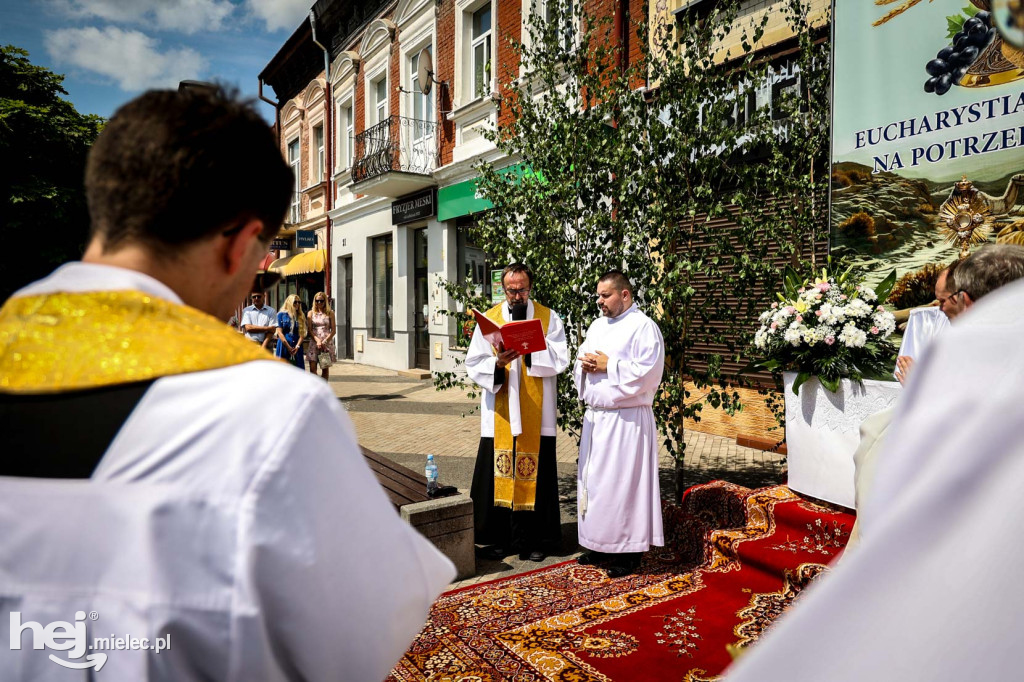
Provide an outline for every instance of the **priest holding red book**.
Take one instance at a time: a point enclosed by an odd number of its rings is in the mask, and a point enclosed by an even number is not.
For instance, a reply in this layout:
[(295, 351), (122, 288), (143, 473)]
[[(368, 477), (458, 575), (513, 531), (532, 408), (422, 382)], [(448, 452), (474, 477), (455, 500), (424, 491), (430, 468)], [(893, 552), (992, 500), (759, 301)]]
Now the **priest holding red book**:
[(543, 349), (525, 354), (500, 342), (500, 337), (481, 328), (492, 325), (477, 324), (466, 359), (467, 376), (481, 387), (481, 436), (471, 491), (473, 501), (477, 542), (487, 545), (480, 554), (485, 558), (500, 559), (516, 551), (523, 560), (542, 561), (550, 550), (560, 545), (561, 537), (555, 453), (557, 390), (557, 375), (568, 367), (568, 355), (564, 327), (557, 313), (530, 299), (532, 273), (525, 264), (515, 263), (504, 268), (502, 279), (506, 300), (483, 314), (495, 326), (522, 320), (539, 320), (543, 334)]

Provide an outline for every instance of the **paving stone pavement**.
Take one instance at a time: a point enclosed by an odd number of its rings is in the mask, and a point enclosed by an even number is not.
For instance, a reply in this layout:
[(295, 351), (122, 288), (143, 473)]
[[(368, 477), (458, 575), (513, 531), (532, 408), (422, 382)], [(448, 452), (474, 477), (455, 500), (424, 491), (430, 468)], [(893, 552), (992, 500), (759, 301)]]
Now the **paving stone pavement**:
[[(455, 486), (468, 494), (479, 440), (478, 400), (461, 391), (435, 389), (431, 380), (411, 378), (394, 371), (343, 361), (332, 366), (329, 384), (346, 408), (354, 424), (360, 444), (414, 470), (422, 470), (428, 453), (435, 455), (442, 483)], [(785, 457), (737, 445), (733, 439), (687, 430), (682, 482), (684, 487), (719, 479), (750, 487), (758, 487), (783, 482), (785, 478)], [(560, 433), (556, 450), (562, 518), (563, 546), (543, 562), (537, 563), (511, 556), (502, 561), (477, 560), (477, 575), (451, 585), (458, 587), (500, 578), (575, 558), (581, 551), (576, 541), (576, 441), (571, 435)], [(671, 499), (675, 488), (673, 459), (662, 446), (660, 461), (663, 498)]]

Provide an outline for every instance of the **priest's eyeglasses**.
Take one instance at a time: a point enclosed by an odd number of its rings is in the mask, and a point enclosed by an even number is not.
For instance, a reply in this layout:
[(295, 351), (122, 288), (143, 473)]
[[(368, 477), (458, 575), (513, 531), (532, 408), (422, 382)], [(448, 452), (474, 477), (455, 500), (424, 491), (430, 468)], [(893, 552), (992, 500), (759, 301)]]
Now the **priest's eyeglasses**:
[(521, 295), (528, 295), (530, 291), (530, 288), (522, 288), (520, 289), (505, 289), (505, 293), (513, 297), (517, 297)]

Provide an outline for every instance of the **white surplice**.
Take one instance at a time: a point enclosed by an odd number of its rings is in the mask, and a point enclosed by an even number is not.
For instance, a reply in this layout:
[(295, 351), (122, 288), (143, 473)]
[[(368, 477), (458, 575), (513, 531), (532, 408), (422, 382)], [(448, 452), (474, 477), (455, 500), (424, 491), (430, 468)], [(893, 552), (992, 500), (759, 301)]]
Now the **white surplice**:
[[(545, 339), (547, 348), (543, 351), (531, 353), (531, 367), (526, 369), (527, 376), (542, 378), (543, 393), (541, 436), (557, 436), (557, 376), (568, 367), (568, 353), (563, 323), (556, 312), (552, 310)], [(489, 342), (477, 327), (474, 331), (465, 364), (469, 378), (483, 389), (481, 393), (481, 437), (494, 438), (494, 413), (495, 395), (503, 385), (494, 383), (496, 357)], [(507, 367), (505, 381), (509, 388), (509, 416), (513, 435), (517, 436), (522, 433), (519, 400), (519, 374), (524, 363), (520, 359)], [(504, 322), (513, 321), (507, 301), (501, 308)], [(532, 319), (534, 312), (533, 302), (528, 300), (526, 319)]]
[(971, 680), (1015, 680), (1021, 678), (1020, 642), (1024, 637), (1024, 590), (1020, 589), (1024, 550), (1020, 532), (1024, 519), (1024, 359), (1024, 282), (1016, 282), (986, 296), (962, 315), (926, 349), (910, 377), (881, 449), (873, 491), (860, 512), (863, 544), (830, 574), (822, 577), (736, 665), (729, 682), (814, 681), (846, 682), (913, 680), (936, 682)]
[[(325, 381), (281, 362), (270, 360), (158, 379), (152, 384), (113, 441), (90, 480), (0, 478), (0, 677), (4, 680), (295, 680), (381, 680), (398, 660), (424, 622), (430, 605), (456, 573), (450, 561), (398, 516), (361, 455), (351, 422)], [(8, 647), (12, 612), (24, 623), (74, 622), (81, 611), (90, 637), (154, 638), (171, 635), (168, 651), (136, 650), (86, 651), (108, 656), (102, 670), (69, 670), (48, 659), (49, 653), (68, 661), (69, 651), (32, 650), (32, 630), (22, 631), (20, 651)], [(165, 285), (140, 273), (98, 265), (70, 264), (20, 293), (135, 289), (178, 303), (182, 301)]]
[[(574, 381), (580, 397), (588, 407), (584, 417), (578, 468), (578, 520), (579, 544), (588, 549), (610, 553), (641, 552), (664, 544), (658, 471), (658, 434), (652, 407), (654, 396), (662, 378), (664, 363), (664, 342), (659, 327), (634, 304), (616, 318), (600, 317), (592, 323), (578, 352), (574, 370)], [(598, 350), (608, 355), (607, 372), (583, 373), (579, 357)]]

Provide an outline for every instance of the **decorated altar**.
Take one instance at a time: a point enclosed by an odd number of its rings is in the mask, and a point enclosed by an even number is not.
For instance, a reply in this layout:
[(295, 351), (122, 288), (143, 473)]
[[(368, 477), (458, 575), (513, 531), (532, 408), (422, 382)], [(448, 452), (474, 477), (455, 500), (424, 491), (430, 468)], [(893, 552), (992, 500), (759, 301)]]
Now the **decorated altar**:
[(788, 452), (788, 486), (794, 491), (849, 508), (855, 508), (855, 470), (853, 456), (860, 442), (859, 427), (865, 418), (894, 405), (902, 389), (900, 383), (867, 379), (860, 382), (842, 378), (836, 393), (825, 389), (817, 379), (808, 379), (801, 387), (797, 396), (792, 389), (797, 377), (796, 371), (783, 374), (786, 406), (786, 440)]

